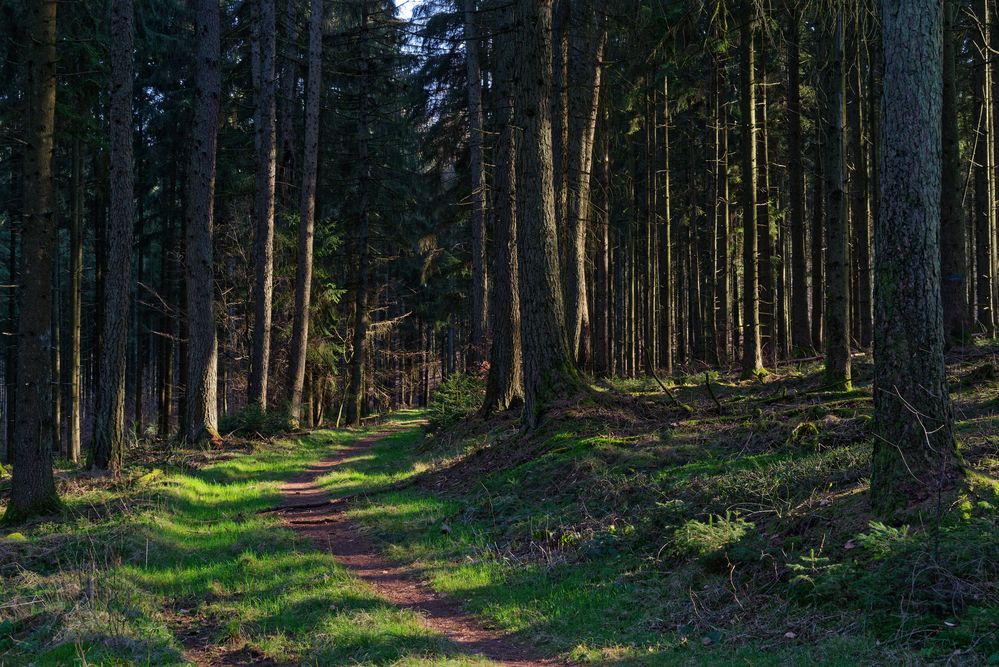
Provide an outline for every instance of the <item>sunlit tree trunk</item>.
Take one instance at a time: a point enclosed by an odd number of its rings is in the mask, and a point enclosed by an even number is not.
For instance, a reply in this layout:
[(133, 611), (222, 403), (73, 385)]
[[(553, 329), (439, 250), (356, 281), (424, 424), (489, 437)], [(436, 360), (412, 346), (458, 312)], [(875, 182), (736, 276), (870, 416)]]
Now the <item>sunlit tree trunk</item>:
[(309, 58), (305, 117), (305, 146), (300, 207), (297, 272), (290, 369), (290, 415), (293, 420), (299, 419), (306, 366), (309, 330), (313, 254), (313, 244), (317, 178), (320, 101), (322, 78), (322, 38), (323, 0), (312, 0), (309, 24)]
[(255, 123), (256, 171), (254, 208), (255, 228), (254, 251), (255, 281), (254, 286), (254, 324), (248, 402), (262, 409), (267, 408), (273, 287), (273, 254), (276, 145), (275, 100), (275, 65), (276, 37), (275, 0), (258, 0), (254, 34)]
[(742, 115), (742, 197), (744, 242), (743, 253), (743, 301), (744, 309), (742, 366), (745, 374), (752, 374), (763, 368), (762, 350), (760, 336), (760, 312), (758, 274), (757, 197), (757, 161), (755, 79), (755, 53), (754, 38), (756, 20), (754, 0), (742, 0), (740, 16), (741, 25), (740, 62), (741, 77), (740, 84), (740, 103)]
[(789, 178), (791, 253), (791, 332), (792, 346), (797, 353), (809, 351), (812, 346), (808, 307), (807, 262), (806, 257), (804, 155), (802, 137), (800, 83), (800, 18), (797, 0), (788, 0), (786, 4), (787, 22), (786, 30), (787, 46), (788, 98), (787, 102)]

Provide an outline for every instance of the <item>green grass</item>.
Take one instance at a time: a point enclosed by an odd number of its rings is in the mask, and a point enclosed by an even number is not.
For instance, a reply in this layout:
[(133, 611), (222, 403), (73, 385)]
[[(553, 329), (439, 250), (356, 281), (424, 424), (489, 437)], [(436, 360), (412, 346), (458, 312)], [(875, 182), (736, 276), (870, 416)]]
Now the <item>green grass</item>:
[[(415, 614), (386, 603), (337, 564), (332, 557), (295, 537), (270, 515), (256, 513), (279, 503), (279, 484), (358, 435), (346, 432), (324, 432), (305, 438), (271, 444), (260, 451), (189, 472), (169, 471), (130, 495), (104, 490), (70, 498), (71, 508), (115, 497), (130, 508), (106, 518), (37, 525), (22, 531), (26, 539), (0, 540), (4, 556), (0, 597), (0, 663), (48, 665), (83, 664), (118, 665), (147, 664), (184, 664), (179, 633), (189, 627), (202, 629), (212, 644), (245, 649), (283, 662), (332, 665), (443, 664), (481, 664), (477, 660), (458, 657), (453, 646), (424, 627)], [(411, 413), (401, 415), (401, 422), (419, 417)]]

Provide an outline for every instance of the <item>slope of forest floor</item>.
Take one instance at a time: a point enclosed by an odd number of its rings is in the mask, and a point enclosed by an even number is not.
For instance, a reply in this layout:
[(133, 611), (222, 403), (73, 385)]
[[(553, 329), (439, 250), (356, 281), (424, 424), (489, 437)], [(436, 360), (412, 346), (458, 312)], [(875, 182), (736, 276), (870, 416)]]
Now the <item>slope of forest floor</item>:
[[(999, 495), (990, 479), (999, 475), (999, 348), (982, 346), (956, 354), (949, 367), (962, 454), (974, 472), (972, 489), (893, 526), (874, 522), (866, 499), (870, 450), (870, 364), (866, 357), (855, 358), (856, 389), (843, 395), (823, 391), (820, 365), (807, 362), (749, 382), (708, 370), (677, 381), (671, 401), (651, 378), (603, 384), (576, 404), (558, 406), (539, 433), (524, 438), (513, 415), (486, 420), (470, 417), (451, 430), (426, 436), (415, 424), (349, 458), (316, 480), (331, 496), (344, 498), (349, 515), (390, 558), (420, 573), (432, 588), (455, 599), (487, 626), (574, 662), (612, 665), (733, 664), (999, 664)], [(66, 472), (60, 486), (68, 502), (64, 516), (0, 538), (0, 662), (114, 664), (183, 664), (193, 644), (239, 653), (250, 664), (469, 664), (411, 611), (392, 606), (342, 568), (331, 555), (296, 537), (268, 509), (280, 504), (280, 484), (358, 439), (358, 433), (320, 431), (313, 434), (244, 444), (236, 450), (150, 454), (118, 481)]]

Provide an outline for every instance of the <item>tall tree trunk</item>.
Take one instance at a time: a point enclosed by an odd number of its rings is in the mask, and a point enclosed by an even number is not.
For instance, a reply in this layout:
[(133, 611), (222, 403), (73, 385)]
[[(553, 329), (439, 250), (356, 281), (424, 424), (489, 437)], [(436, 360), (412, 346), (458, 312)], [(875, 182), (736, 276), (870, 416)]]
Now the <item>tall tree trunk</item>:
[(184, 232), (186, 243), (186, 281), (187, 321), (185, 418), (182, 422), (183, 432), (190, 443), (217, 438), (217, 360), (218, 348), (215, 321), (213, 251), (215, 169), (221, 88), (219, 3), (215, 0), (197, 0), (197, 62), (194, 125), (192, 134), (195, 142), (191, 154), (188, 191), (188, 213)]
[(547, 404), (558, 396), (578, 390), (579, 382), (565, 330), (564, 307), (559, 283), (560, 275), (555, 223), (551, 133), (551, 70), (552, 48), (551, 31), (552, 9), (550, 1), (516, 0), (517, 24), (515, 32), (514, 111), (515, 124), (521, 132), (517, 147), (517, 241), (521, 304), (521, 331), (525, 396), (524, 425), (528, 430), (537, 427)]
[(851, 62), (848, 69), (850, 96), (847, 105), (850, 171), (849, 185), (850, 227), (852, 234), (852, 259), (850, 263), (855, 269), (856, 288), (854, 292), (856, 301), (853, 311), (857, 319), (853, 327), (861, 348), (869, 348), (872, 340), (872, 322), (873, 318), (870, 243), (870, 208), (868, 166), (865, 136), (866, 119), (863, 111), (864, 85), (862, 52), (864, 35), (859, 6), (851, 5), (846, 20), (850, 21), (850, 47), (848, 52)]
[(17, 373), (16, 420), (13, 447), (13, 469), (9, 502), (4, 519), (9, 522), (55, 509), (59, 505), (51, 465), (51, 414), (49, 409), (50, 375), (49, 340), (51, 322), (52, 276), (56, 229), (52, 161), (56, 90), (56, 0), (40, 0), (32, 4), (28, 53), (29, 91), (25, 127), (30, 129), (26, 136), (24, 197), (26, 218), (22, 233), (23, 260), (21, 267)]
[(845, 85), (843, 23), (843, 6), (837, 2), (833, 25), (828, 28), (823, 77), (822, 97), (824, 136), (824, 151), (827, 157), (825, 168), (825, 191), (827, 199), (825, 272), (826, 276), (825, 363), (826, 383), (831, 390), (848, 391), (851, 386), (849, 289), (850, 285), (844, 166)]
[(475, 0), (464, 0), (464, 21), (467, 77), (468, 81), (469, 151), (471, 179), (472, 283), (472, 356), (475, 361), (482, 359), (485, 353), (488, 322), (488, 307), (487, 303), (488, 287), (486, 255), (486, 235), (485, 224), (486, 188), (483, 149), (482, 86), (479, 53), (479, 39), (476, 24), (476, 11)]
[(669, 112), (668, 80), (664, 79), (658, 118), (657, 137), (657, 171), (660, 175), (657, 190), (657, 207), (661, 216), (660, 237), (662, 241), (660, 252), (660, 301), (659, 308), (662, 316), (661, 331), (661, 368), (667, 376), (673, 374), (674, 318), (673, 285), (674, 281), (673, 268), (671, 218), (669, 125), (671, 119)]
[[(358, 159), (361, 171), (359, 180), (360, 210), (355, 239), (358, 266), (355, 289), (352, 342), (352, 356), (349, 364), (345, 419), (348, 426), (360, 426), (362, 421), (364, 397), (365, 344), (370, 320), (368, 305), (369, 259), (368, 239), (370, 219), (369, 207), (371, 180), (371, 172), (369, 160), (369, 102), (368, 95), (371, 64), (365, 63), (365, 82), (361, 92), (360, 113), (358, 125)], [(368, 39), (369, 17), (365, 13), (362, 29)]]
[(790, 224), (792, 257), (791, 294), (792, 346), (799, 353), (809, 351), (812, 347), (811, 333), (809, 320), (805, 228), (805, 210), (804, 155), (802, 140), (800, 82), (800, 18), (797, 0), (788, 0), (786, 7), (788, 23), (786, 29), (787, 35), (788, 109), (788, 150), (790, 189)]
[(821, 111), (817, 110), (815, 122), (816, 130), (815, 153), (814, 163), (816, 168), (812, 181), (812, 194), (811, 259), (811, 341), (814, 349), (824, 349), (825, 290), (824, 261), (826, 200), (825, 193), (825, 176), (827, 157), (824, 151), (824, 144), (821, 137)]
[(320, 100), (322, 81), (322, 38), (323, 0), (312, 0), (309, 24), (309, 57), (305, 123), (305, 151), (303, 159), (303, 179), (301, 193), (295, 302), (290, 369), (290, 415), (293, 421), (300, 418), (302, 394), (304, 384), (308, 344), (313, 257), (313, 243), (317, 177)]
[(871, 492), (875, 510), (886, 515), (907, 504), (930, 498), (953, 486), (960, 474), (944, 360), (944, 335), (938, 247), (941, 193), (942, 27), (941, 4), (936, 0), (882, 0), (884, 91), (882, 100), (881, 213), (876, 233), (875, 410), (875, 430)]
[(81, 454), (81, 372), (82, 290), (83, 262), (83, 218), (84, 195), (83, 172), (83, 154), (82, 143), (79, 137), (74, 137), (72, 154), (72, 212), (70, 222), (70, 312), (68, 388), (69, 394), (68, 406), (67, 457), (74, 462), (79, 462)]
[[(513, 124), (513, 91), (511, 86), (513, 59), (512, 45), (509, 40), (497, 40), (495, 90), (499, 104), (498, 115), (499, 142), (497, 148), (495, 174), (495, 211), (494, 242), (495, 256), (492, 306), (490, 310), (492, 321), (492, 342), (489, 372), (483, 409), (484, 413), (507, 410), (522, 400), (523, 392), (520, 334), (520, 308), (518, 275), (516, 187), (516, 129)], [(505, 13), (505, 27), (510, 28), (512, 11), (508, 9)]]
[(973, 50), (975, 61), (975, 98), (977, 110), (977, 135), (974, 144), (975, 228), (976, 289), (977, 315), (978, 326), (990, 337), (995, 334), (996, 326), (993, 299), (993, 266), (992, 257), (993, 249), (992, 230), (995, 226), (994, 215), (992, 175), (993, 169), (991, 144), (992, 140), (993, 120), (991, 95), (992, 83), (991, 58), (988, 51), (988, 27), (990, 23), (990, 9), (988, 0), (976, 0), (975, 12), (977, 20), (973, 32)]
[(248, 402), (262, 409), (267, 409), (273, 286), (273, 254), (276, 145), (275, 132), (275, 61), (276, 37), (275, 0), (257, 0), (257, 14), (255, 26), (254, 70), (256, 87), (255, 104), (255, 143), (257, 155), (254, 216), (255, 220), (254, 263), (255, 269), (253, 349), (251, 363)]
[(52, 435), (51, 445), (53, 454), (61, 454), (62, 434), (62, 374), (61, 363), (62, 347), (61, 316), (61, 293), (60, 248), (61, 244), (59, 232), (57, 228), (53, 261), (53, 280), (51, 338), (51, 368), (52, 374), (50, 382), (51, 392), (50, 404), (52, 412)]
[(743, 265), (743, 297), (744, 307), (742, 364), (744, 373), (750, 375), (762, 369), (763, 365), (760, 331), (760, 300), (758, 276), (757, 183), (757, 142), (755, 86), (755, 55), (754, 36), (756, 29), (755, 5), (752, 0), (741, 0), (741, 39), (740, 48), (742, 136), (743, 226), (744, 232)]
[(284, 43), (280, 73), (280, 92), (278, 106), (278, 129), (279, 145), (277, 149), (276, 184), (276, 198), (286, 211), (293, 205), (289, 202), (295, 168), (295, 115), (298, 108), (296, 101), (296, 93), (298, 78), (298, 63), (299, 57), (297, 45), (299, 30), (298, 16), (302, 13), (302, 3), (298, 0), (285, 0), (282, 22)]
[(132, 133), (133, 45), (134, 25), (132, 0), (113, 0), (111, 6), (112, 39), (111, 48), (110, 144), (110, 186), (111, 204), (109, 224), (107, 268), (104, 285), (104, 305), (103, 336), (97, 404), (95, 435), (91, 456), (91, 467), (116, 473), (121, 469), (124, 444), (124, 416), (126, 353), (131, 282), (132, 243), (134, 228), (134, 214)]
[(599, 376), (606, 376), (612, 373), (610, 325), (611, 292), (610, 285), (610, 205), (609, 196), (610, 188), (609, 117), (605, 92), (603, 100), (600, 126), (598, 130), (599, 142), (595, 159), (597, 163), (596, 179), (598, 192), (595, 204), (597, 249), (595, 263), (595, 284), (593, 337), (594, 363), (594, 371)]
[(943, 317), (946, 341), (951, 344), (962, 344), (970, 340), (970, 330), (967, 285), (968, 266), (965, 213), (962, 204), (962, 184), (956, 72), (956, 42), (958, 38), (954, 24), (958, 8), (957, 0), (944, 0), (943, 64), (941, 212), (940, 239)]
[(594, 141), (600, 94), (603, 52), (606, 39), (606, 0), (598, 0), (594, 7), (589, 0), (584, 0), (571, 10), (570, 28), (569, 79), (569, 120), (567, 233), (568, 247), (566, 253), (568, 265), (565, 270), (566, 286), (566, 313), (570, 348), (581, 366), (588, 362), (589, 320), (586, 274), (586, 251)]
[(756, 117), (757, 157), (756, 161), (757, 197), (756, 203), (757, 243), (758, 258), (756, 263), (758, 276), (760, 338), (764, 364), (776, 365), (777, 360), (776, 301), (773, 244), (770, 209), (772, 193), (770, 179), (769, 112), (769, 102), (766, 60), (765, 38), (758, 29), (755, 33), (755, 39), (763, 44), (754, 59), (758, 64), (759, 72), (757, 102), (759, 109)]

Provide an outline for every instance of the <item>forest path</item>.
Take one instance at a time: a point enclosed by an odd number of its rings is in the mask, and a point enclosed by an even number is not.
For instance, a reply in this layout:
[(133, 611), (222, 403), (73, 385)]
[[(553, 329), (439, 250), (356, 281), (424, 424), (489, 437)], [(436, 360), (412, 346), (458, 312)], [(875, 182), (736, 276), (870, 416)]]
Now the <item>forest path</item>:
[(372, 587), (379, 596), (395, 606), (418, 613), (427, 627), (447, 638), (461, 655), (483, 657), (500, 665), (523, 667), (566, 665), (566, 662), (540, 656), (534, 648), (501, 632), (484, 627), (480, 621), (464, 611), (456, 601), (432, 591), (414, 570), (390, 561), (381, 554), (378, 544), (364, 533), (346, 514), (345, 502), (336, 500), (318, 484), (318, 479), (353, 458), (362, 454), (395, 430), (383, 430), (362, 438), (309, 468), (303, 473), (282, 484), (284, 499), (279, 511), (286, 525), (328, 552), (352, 574)]

